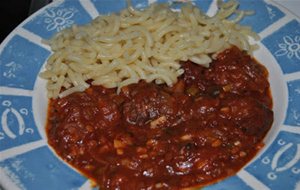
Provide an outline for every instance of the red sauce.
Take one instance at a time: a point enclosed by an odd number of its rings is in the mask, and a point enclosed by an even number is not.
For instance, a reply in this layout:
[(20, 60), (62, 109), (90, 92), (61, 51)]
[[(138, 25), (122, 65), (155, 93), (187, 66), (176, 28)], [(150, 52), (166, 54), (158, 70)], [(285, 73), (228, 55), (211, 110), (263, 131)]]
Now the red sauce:
[(142, 81), (124, 88), (118, 96), (113, 89), (107, 89), (100, 86), (93, 86), (81, 93), (75, 93), (63, 98), (50, 101), (47, 131), (49, 143), (62, 158), (87, 176), (97, 182), (101, 189), (179, 189), (187, 187), (203, 186), (220, 180), (234, 174), (246, 164), (252, 158), (263, 145), (262, 140), (273, 123), (272, 100), (270, 95), (267, 70), (248, 55), (234, 47), (219, 54), (217, 58), (208, 69), (188, 61), (181, 64), (186, 72), (172, 88), (161, 85), (149, 84)]

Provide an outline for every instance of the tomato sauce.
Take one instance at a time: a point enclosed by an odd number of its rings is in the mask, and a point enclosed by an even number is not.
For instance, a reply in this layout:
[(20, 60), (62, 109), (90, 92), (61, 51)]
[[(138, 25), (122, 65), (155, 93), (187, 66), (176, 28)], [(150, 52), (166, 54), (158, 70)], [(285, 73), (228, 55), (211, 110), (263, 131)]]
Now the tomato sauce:
[(267, 70), (248, 55), (234, 47), (219, 54), (208, 69), (188, 61), (181, 63), (185, 72), (173, 87), (169, 87), (141, 81), (123, 88), (120, 94), (116, 94), (116, 89), (109, 89), (99, 86), (92, 86), (84, 92), (72, 94), (66, 97), (51, 100), (49, 106), (48, 124), (46, 128), (49, 142), (59, 156), (97, 183), (101, 189), (180, 189), (188, 187), (201, 187), (218, 181), (234, 174), (253, 158), (263, 144), (262, 140), (270, 128), (273, 122), (272, 99), (270, 93)]

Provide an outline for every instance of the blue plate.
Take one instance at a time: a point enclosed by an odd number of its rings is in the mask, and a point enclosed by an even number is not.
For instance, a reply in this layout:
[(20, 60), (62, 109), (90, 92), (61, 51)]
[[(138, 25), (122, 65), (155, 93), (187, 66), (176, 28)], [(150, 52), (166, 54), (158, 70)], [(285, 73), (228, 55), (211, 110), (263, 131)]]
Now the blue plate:
[[(60, 190), (77, 189), (86, 190), (91, 189), (89, 180), (59, 158), (48, 145), (44, 130), (47, 111), (47, 103), (45, 81), (38, 77), (38, 73), (42, 70), (47, 59), (51, 53), (49, 48), (41, 43), (41, 39), (48, 39), (57, 32), (74, 24), (84, 24), (89, 22), (98, 15), (118, 11), (126, 7), (126, 0), (61, 0), (53, 3), (42, 9), (26, 20), (11, 33), (0, 46), (0, 118), (1, 122), (0, 131), (0, 184), (6, 189), (27, 189)], [(300, 26), (299, 19), (273, 2), (260, 0), (240, 0), (240, 9), (254, 10), (256, 14), (243, 19), (240, 24), (250, 25), (261, 37), (260, 48), (254, 55), (256, 59), (265, 65), (269, 70), (271, 87), (274, 103), (275, 120), (272, 128), (265, 139), (265, 147), (259, 152), (257, 156), (240, 171), (236, 175), (204, 189), (208, 190), (231, 189), (229, 190), (268, 189), (280, 190), (285, 189), (300, 189), (300, 55)], [(209, 14), (213, 14), (216, 9), (216, 3), (212, 0), (193, 0), (193, 3)], [(148, 6), (148, 0), (132, 0), (133, 5), (140, 8)], [(158, 0), (159, 3), (165, 0)]]

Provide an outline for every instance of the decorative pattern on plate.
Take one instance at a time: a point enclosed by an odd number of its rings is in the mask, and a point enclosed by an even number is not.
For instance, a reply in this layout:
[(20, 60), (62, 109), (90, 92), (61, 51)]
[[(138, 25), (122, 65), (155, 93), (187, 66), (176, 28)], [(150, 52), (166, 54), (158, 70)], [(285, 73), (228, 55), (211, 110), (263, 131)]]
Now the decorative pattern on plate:
[[(122, 0), (112, 0), (114, 1), (108, 0), (91, 0), (94, 5), (96, 8), (99, 14), (108, 14), (112, 12), (118, 12), (123, 9), (127, 7), (127, 5), (126, 1)], [(148, 1), (146, 0), (132, 0), (131, 2), (134, 7), (139, 8), (143, 8), (148, 6)]]
[(0, 171), (4, 173), (11, 178), (14, 183), (21, 189), (27, 189), (32, 190), (36, 189), (51, 190), (57, 190), (78, 189), (86, 180), (86, 179), (63, 163), (62, 161), (58, 160), (50, 150), (46, 147), (43, 147), (27, 152), (24, 154), (13, 157), (6, 160), (0, 163)]
[(39, 46), (20, 36), (15, 35), (8, 43), (1, 52), (0, 57), (0, 85), (3, 86), (20, 88), (25, 89), (32, 90), (37, 76), (40, 69), (44, 62), (50, 54), (49, 51)]
[(292, 59), (295, 55), (295, 59), (296, 58), (300, 60), (300, 35), (297, 35), (293, 38), (287, 35), (283, 37), (283, 43), (279, 43), (278, 45), (280, 49), (275, 52), (275, 56), (286, 56), (290, 59)]
[(72, 19), (77, 11), (76, 9), (60, 9), (56, 10), (52, 8), (51, 8), (47, 10), (46, 11), (44, 22), (48, 24), (46, 28), (49, 31), (56, 30), (54, 31), (58, 32), (62, 30), (71, 26), (74, 22)]
[[(212, 0), (198, 1), (200, 0), (196, 1), (194, 0), (190, 2), (194, 3), (193, 4), (200, 8), (203, 12), (207, 12), (207, 11), (210, 6), (212, 2)], [(172, 3), (172, 7), (175, 9), (180, 9), (180, 7), (184, 4), (181, 2), (188, 2), (188, 0), (157, 0), (157, 2), (162, 3), (167, 3), (165, 2)]]
[(33, 117), (32, 112), (32, 98), (24, 96), (10, 96), (0, 95), (0, 118), (1, 122), (0, 133), (0, 151), (23, 144), (41, 139), (36, 127)]
[[(5, 43), (0, 50), (0, 152), (0, 184), (3, 176), (7, 176), (13, 183), (21, 189), (65, 189), (77, 189), (82, 187), (87, 188), (86, 178), (83, 177), (60, 160), (48, 147), (44, 145), (36, 125), (39, 121), (33, 115), (38, 115), (33, 107), (31, 94), (36, 98), (38, 90), (35, 88), (38, 72), (51, 52), (38, 45), (37, 37), (47, 39), (57, 32), (73, 24), (84, 24), (90, 21), (95, 12), (102, 14), (118, 11), (126, 7), (126, 0), (62, 0), (56, 2), (35, 14), (21, 25), (23, 29), (13, 33)], [(245, 18), (241, 21), (241, 25), (251, 25), (256, 32), (260, 32), (267, 28), (272, 29), (273, 24), (282, 27), (268, 35), (261, 42), (272, 54), (277, 61), (284, 74), (288, 75), (292, 73), (292, 80), (287, 83), (289, 96), (288, 107), (284, 124), (291, 126), (295, 126), (292, 133), (281, 130), (275, 140), (262, 155), (242, 171), (252, 176), (249, 183), (247, 176), (241, 175), (231, 177), (214, 185), (204, 188), (210, 190), (230, 189), (234, 190), (245, 189), (260, 189), (251, 180), (255, 180), (259, 183), (274, 190), (289, 189), (300, 189), (300, 131), (296, 131), (300, 125), (300, 77), (295, 73), (300, 71), (300, 28), (299, 19), (275, 6), (270, 1), (256, 0), (240, 0), (240, 9), (249, 10), (254, 10), (256, 14)], [(212, 4), (213, 0), (192, 0), (192, 2), (206, 12), (215, 8)], [(139, 9), (156, 0), (132, 0), (132, 4)], [(178, 8), (183, 5), (179, 2), (187, 0), (157, 0), (161, 2), (174, 2), (174, 9)], [(18, 92), (26, 91), (28, 96), (21, 96)], [(24, 30), (30, 32), (23, 35)], [(3, 157), (1, 155), (10, 152)], [(33, 143), (38, 144), (32, 147)]]
[(28, 21), (23, 27), (28, 30), (36, 34), (45, 39), (49, 39), (52, 36), (58, 31), (70, 26), (74, 23), (79, 24), (83, 24), (87, 23), (92, 20), (90, 16), (86, 11), (79, 2), (78, 0), (67, 0), (59, 4), (45, 9), (45, 10), (40, 12), (39, 14)]
[(258, 179), (259, 179), (271, 189), (273, 190), (292, 189), (296, 189), (296, 185), (299, 181), (300, 177), (300, 135), (281, 131), (273, 143), (265, 153), (246, 169)]
[(293, 20), (278, 30), (273, 33), (262, 40), (262, 42), (272, 53), (278, 62), (284, 73), (292, 73), (298, 71), (300, 71), (300, 36), (300, 24), (297, 20)]
[(243, 25), (247, 25), (252, 26), (252, 29), (256, 32), (260, 32), (267, 27), (277, 21), (285, 15), (280, 9), (270, 4), (265, 2), (262, 0), (240, 0), (240, 9), (248, 10), (252, 10), (256, 13), (252, 15), (244, 18), (242, 20), (240, 23)]
[(287, 112), (291, 114), (287, 114), (285, 121), (285, 124), (290, 125), (296, 126), (300, 126), (300, 80), (294, 80), (296, 81), (292, 81), (288, 82), (289, 100), (288, 106), (288, 110)]

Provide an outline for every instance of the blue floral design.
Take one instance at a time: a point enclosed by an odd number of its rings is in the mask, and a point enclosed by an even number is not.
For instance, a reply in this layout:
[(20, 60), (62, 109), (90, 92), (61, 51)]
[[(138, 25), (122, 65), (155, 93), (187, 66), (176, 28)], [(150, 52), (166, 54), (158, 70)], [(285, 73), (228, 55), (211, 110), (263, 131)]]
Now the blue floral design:
[(81, 25), (90, 22), (92, 18), (91, 18), (90, 14), (86, 11), (82, 5), (79, 0), (65, 0), (54, 4), (50, 7), (45, 9), (45, 10), (33, 17), (25, 24), (22, 27), (39, 36), (44, 39), (48, 39), (50, 38), (59, 31), (69, 27), (73, 24)]
[(284, 74), (291, 73), (299, 72), (300, 70), (300, 66), (299, 62), (300, 58), (300, 22), (294, 19), (281, 27), (263, 39), (262, 38), (262, 42), (266, 47), (274, 56), (281, 68)]
[(290, 36), (284, 36), (283, 39), (284, 43), (279, 43), (278, 45), (280, 49), (275, 52), (275, 55), (278, 56), (283, 56), (287, 55), (288, 58), (291, 59), (295, 56), (296, 58), (300, 60), (300, 35), (298, 35), (293, 38)]
[(62, 30), (66, 28), (71, 26), (74, 22), (75, 21), (71, 20), (74, 15), (74, 14), (76, 11), (77, 10), (67, 9), (60, 9), (56, 10), (52, 9), (50, 9), (46, 11), (44, 22), (49, 25), (47, 25), (46, 29), (49, 31), (56, 30), (57, 32)]

